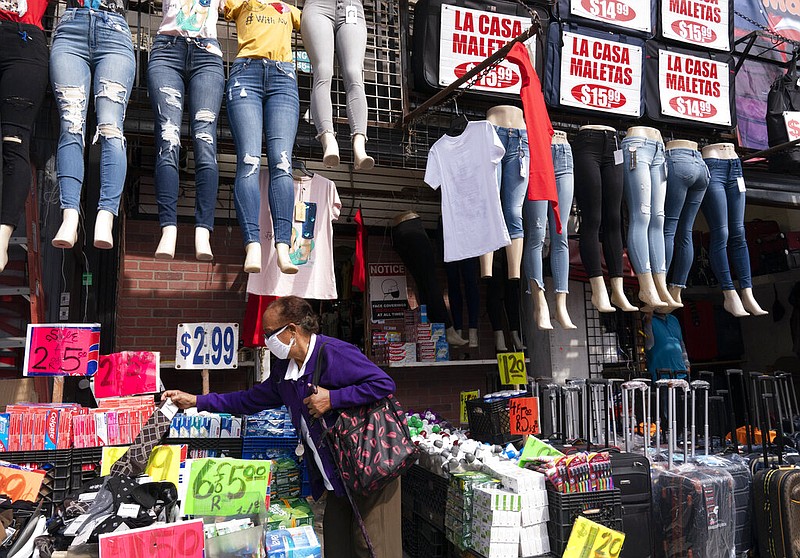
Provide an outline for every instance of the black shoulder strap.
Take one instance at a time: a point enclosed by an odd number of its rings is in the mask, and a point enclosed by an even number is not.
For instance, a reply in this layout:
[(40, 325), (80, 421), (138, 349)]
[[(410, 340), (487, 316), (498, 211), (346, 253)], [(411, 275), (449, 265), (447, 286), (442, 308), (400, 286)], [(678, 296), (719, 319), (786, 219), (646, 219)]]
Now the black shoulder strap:
[(324, 349), (328, 342), (324, 341), (320, 346), (318, 350), (318, 354), (315, 365), (315, 368), (312, 381), (313, 386), (318, 386), (323, 368), (327, 365), (327, 360)]

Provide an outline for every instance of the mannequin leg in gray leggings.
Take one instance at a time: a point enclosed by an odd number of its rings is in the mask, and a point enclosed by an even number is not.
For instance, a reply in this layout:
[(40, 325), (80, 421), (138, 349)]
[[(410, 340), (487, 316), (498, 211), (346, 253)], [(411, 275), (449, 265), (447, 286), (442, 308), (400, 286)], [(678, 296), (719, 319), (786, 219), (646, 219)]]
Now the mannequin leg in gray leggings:
[[(334, 44), (346, 90), (348, 119), (355, 144), (357, 135), (361, 135), (360, 143), (366, 141), (367, 107), (363, 81), (363, 68), (367, 39), (367, 29), (361, 0), (307, 0), (304, 6), (301, 27), (304, 44), (312, 63), (314, 80), (311, 98), (311, 113), (320, 138), (324, 140), (332, 138), (323, 134), (334, 133), (331, 96), (331, 82), (333, 74), (333, 62)], [(346, 11), (351, 7), (356, 9), (357, 17), (354, 23), (346, 23)], [(367, 155), (360, 156), (355, 145), (357, 163)]]

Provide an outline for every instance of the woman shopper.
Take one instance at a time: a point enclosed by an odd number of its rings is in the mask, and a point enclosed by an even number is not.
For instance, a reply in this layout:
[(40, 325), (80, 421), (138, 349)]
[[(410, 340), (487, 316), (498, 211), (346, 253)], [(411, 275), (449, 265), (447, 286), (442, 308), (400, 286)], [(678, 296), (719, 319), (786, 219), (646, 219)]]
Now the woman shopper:
[[(328, 447), (324, 444), (320, 418), (324, 417), (327, 426), (334, 423), (339, 409), (373, 403), (392, 393), (395, 388), (394, 381), (382, 370), (369, 360), (354, 346), (338, 339), (318, 334), (318, 319), (308, 302), (296, 296), (287, 296), (278, 299), (267, 308), (262, 319), (266, 345), (278, 360), (273, 365), (268, 379), (248, 390), (225, 394), (193, 395), (175, 390), (166, 391), (161, 399), (169, 398), (181, 409), (197, 406), (198, 410), (236, 414), (250, 414), (284, 405), (289, 408), (295, 428), (302, 436), (302, 449), (308, 464), (314, 500), (318, 500), (327, 489), (327, 496), (323, 525), (325, 556), (337, 558), (355, 557), (368, 558), (369, 554)], [(378, 558), (402, 558), (400, 478), (396, 478), (380, 491), (368, 496), (353, 495), (357, 505)], [(314, 394), (311, 383), (323, 344), (326, 364), (320, 375), (319, 386)]]

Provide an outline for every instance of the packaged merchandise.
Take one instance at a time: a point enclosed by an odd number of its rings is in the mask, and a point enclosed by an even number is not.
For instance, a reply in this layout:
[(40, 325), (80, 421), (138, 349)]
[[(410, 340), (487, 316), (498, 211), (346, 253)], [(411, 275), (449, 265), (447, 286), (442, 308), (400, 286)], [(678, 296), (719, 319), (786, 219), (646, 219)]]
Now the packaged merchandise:
[(276, 530), (266, 532), (264, 536), (264, 546), (267, 554), (267, 558), (322, 558), (321, 547), (312, 526), (303, 526), (293, 528)]
[(313, 526), (314, 522), (314, 517), (312, 509), (307, 500), (303, 499), (280, 499), (276, 500), (273, 496), (268, 510), (267, 529), (271, 531), (308, 525)]
[(291, 499), (300, 497), (301, 493), (302, 473), (297, 463), (293, 458), (285, 457), (272, 460), (270, 482), (270, 493), (272, 498), (279, 499)]
[(297, 435), (291, 421), (291, 416), (286, 406), (276, 409), (266, 410), (256, 414), (245, 417), (245, 437), (296, 437)]

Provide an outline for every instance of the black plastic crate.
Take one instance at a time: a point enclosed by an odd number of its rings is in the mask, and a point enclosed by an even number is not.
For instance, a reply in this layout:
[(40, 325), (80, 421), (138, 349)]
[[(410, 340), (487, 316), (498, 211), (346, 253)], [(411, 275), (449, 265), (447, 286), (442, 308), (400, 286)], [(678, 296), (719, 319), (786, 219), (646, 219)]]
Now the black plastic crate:
[(84, 483), (100, 476), (101, 469), (102, 447), (93, 447), (89, 448), (77, 448), (72, 450), (71, 470), (70, 481), (70, 492), (80, 488)]
[(425, 558), (446, 558), (448, 553), (448, 543), (444, 531), (434, 526), (426, 520), (426, 518), (417, 517), (415, 522), (417, 530), (417, 545), (419, 550), (421, 550)]
[(205, 457), (217, 457), (242, 458), (243, 447), (242, 438), (165, 438), (162, 444), (177, 445), (186, 445), (188, 450), (188, 458), (194, 458), (199, 456), (194, 452), (206, 451), (210, 452)]
[(0, 452), (0, 460), (20, 465), (24, 465), (44, 470), (46, 474), (43, 480), (39, 496), (43, 503), (43, 508), (47, 514), (51, 514), (55, 506), (62, 502), (70, 490), (71, 472), (71, 450), (42, 450), (36, 451)]
[(422, 558), (419, 554), (419, 549), (417, 541), (417, 528), (413, 517), (407, 517), (403, 516), (401, 519), (403, 554), (409, 558)]
[(548, 498), (550, 519), (548, 523), (548, 532), (552, 552), (559, 556), (563, 553), (569, 538), (575, 520), (581, 515), (597, 523), (618, 531), (622, 531), (622, 505), (620, 489), (612, 490), (564, 494), (548, 489)]
[(405, 476), (403, 482), (411, 482), (414, 490), (413, 511), (439, 530), (443, 531), (448, 488), (448, 479), (430, 472), (418, 465), (413, 465)]
[(509, 404), (510, 399), (503, 399), (487, 402), (481, 399), (467, 400), (467, 411), (471, 438), (487, 443), (503, 445), (521, 437), (510, 433)]

